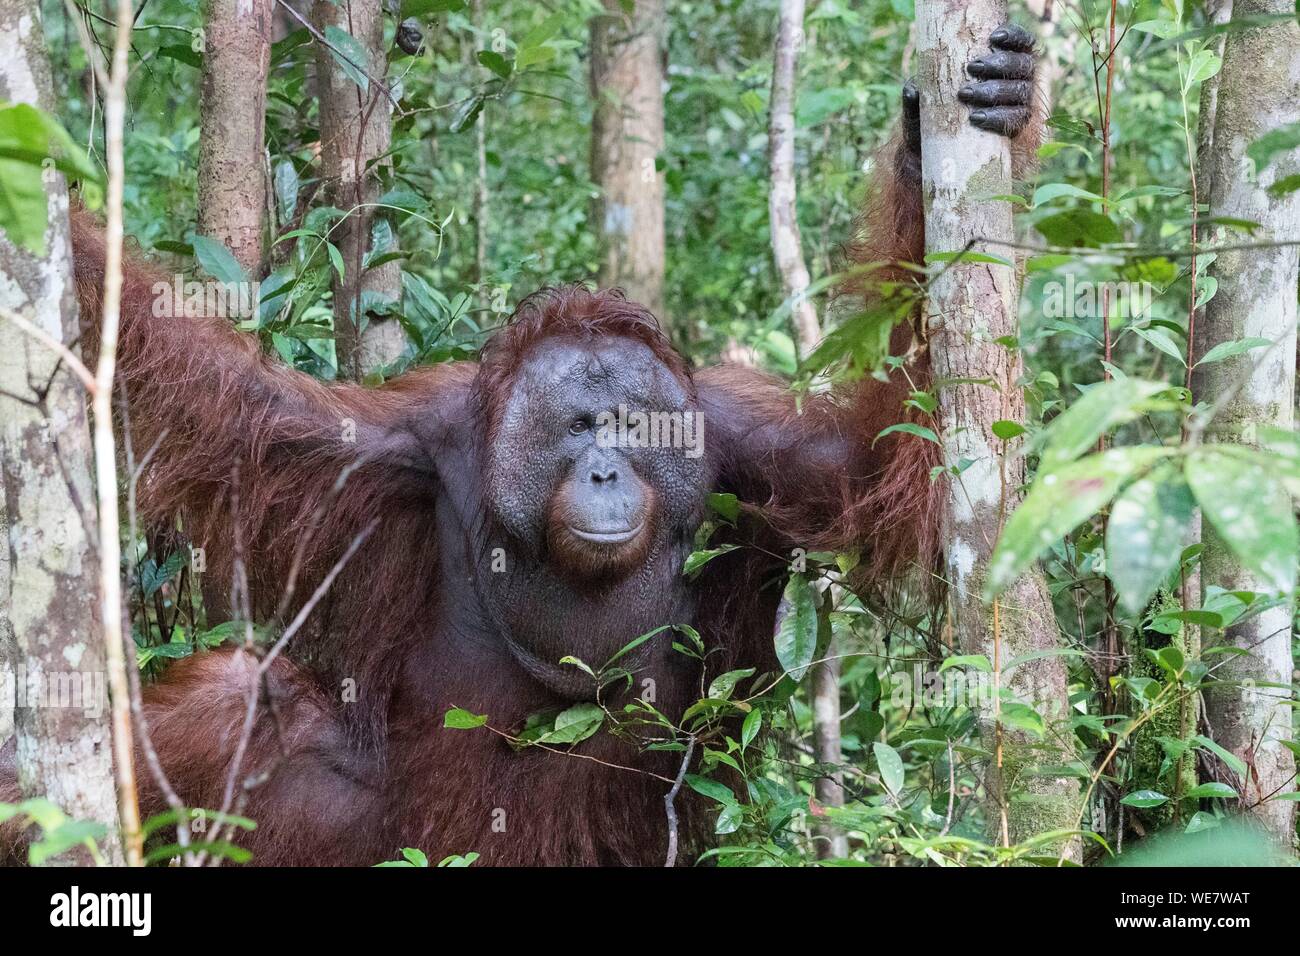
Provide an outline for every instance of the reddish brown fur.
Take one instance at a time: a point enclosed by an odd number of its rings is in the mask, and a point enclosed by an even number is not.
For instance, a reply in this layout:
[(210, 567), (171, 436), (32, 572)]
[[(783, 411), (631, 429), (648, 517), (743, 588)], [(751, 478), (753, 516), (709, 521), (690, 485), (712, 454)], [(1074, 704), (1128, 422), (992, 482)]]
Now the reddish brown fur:
[[(775, 667), (770, 638), (785, 564), (763, 553), (862, 546), (877, 576), (914, 562), (927, 569), (936, 555), (934, 446), (902, 434), (871, 444), (880, 429), (902, 419), (905, 380), (866, 381), (850, 394), (806, 400), (802, 413), (782, 382), (753, 370), (725, 366), (691, 373), (646, 312), (615, 293), (548, 289), (528, 299), (474, 362), (417, 370), (377, 389), (324, 384), (272, 362), (221, 319), (152, 318), (153, 282), (167, 279), (133, 258), (127, 268), (118, 372), (127, 385), (137, 455), (158, 445), (140, 494), (146, 521), (181, 513), (192, 541), (206, 549), (210, 576), (228, 582), (236, 553), (246, 559), (257, 616), (269, 614), (285, 590), (295, 549), (306, 539), (294, 610), (364, 526), (378, 524), (293, 644), (294, 661), (278, 660), (268, 685), (278, 721), (261, 717), (239, 778), (269, 772), (242, 807), (260, 826), (243, 840), (263, 863), (374, 863), (412, 845), (431, 854), (479, 851), (487, 862), (507, 864), (652, 864), (662, 860), (666, 838), (662, 778), (676, 773), (676, 754), (647, 752), (602, 733), (574, 749), (592, 760), (535, 750), (517, 753), (488, 731), (442, 730), (442, 715), (453, 705), (489, 715), (492, 726), (506, 730), (558, 701), (489, 636), (462, 620), (457, 568), (439, 567), (438, 487), (476, 488), (475, 448), (453, 448), (451, 471), (438, 472), (431, 457), (469, 423), (489, 435), (519, 364), (533, 344), (551, 336), (625, 336), (647, 344), (697, 397), (708, 427), (707, 456), (718, 488), (735, 492), (749, 508), (734, 538), (763, 546), (730, 552), (707, 565), (695, 583), (696, 625), (716, 654), (710, 672), (737, 666)], [(250, 683), (251, 661), (239, 651), (221, 651), (178, 662), (146, 696), (153, 739), (174, 785), (189, 805), (218, 808)], [(877, 192), (866, 215), (886, 240), (852, 247), (857, 260), (918, 259), (921, 239), (915, 184)], [(97, 316), (103, 257), (102, 236), (83, 213), (73, 218), (76, 271), (83, 316)], [(698, 697), (707, 674), (675, 662), (660, 683), (657, 705), (670, 714)], [(684, 791), (679, 800), (685, 845), (697, 844), (711, 823), (698, 798)], [(17, 799), (12, 744), (0, 753), (0, 801)], [(157, 790), (140, 764), (144, 813), (164, 809)], [(341, 681), (355, 681), (359, 700), (345, 705), (338, 699)], [(330, 490), (348, 465), (356, 467), (335, 497)], [(339, 439), (347, 421), (355, 424), (356, 444)], [(18, 853), (13, 827), (0, 835)], [(490, 825), (503, 812), (505, 833)]]

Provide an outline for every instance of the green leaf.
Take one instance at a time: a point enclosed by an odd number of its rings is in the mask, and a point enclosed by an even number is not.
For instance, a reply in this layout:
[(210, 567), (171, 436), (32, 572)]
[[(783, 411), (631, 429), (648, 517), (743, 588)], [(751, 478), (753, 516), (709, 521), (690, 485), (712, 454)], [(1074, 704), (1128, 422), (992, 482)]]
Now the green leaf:
[(762, 727), (762, 711), (756, 707), (746, 715), (741, 730), (741, 748), (747, 748), (756, 737)]
[(1214, 528), (1245, 567), (1256, 573), (1270, 590), (1289, 594), (1295, 586), (1297, 553), (1300, 549), (1300, 541), (1290, 499), (1282, 485), (1263, 471), (1257, 462), (1207, 446), (1194, 451), (1187, 457), (1185, 473), (1197, 501)]
[(534, 743), (553, 745), (560, 744), (564, 745), (577, 743), (595, 734), (603, 723), (605, 714), (601, 707), (594, 703), (585, 702), (571, 706), (556, 716), (553, 727), (536, 739)]
[(1220, 782), (1208, 782), (1195, 787), (1188, 791), (1184, 796), (1190, 799), (1215, 798), (1228, 799), (1237, 798), (1238, 794), (1232, 787)]
[(242, 268), (229, 250), (224, 244), (208, 237), (195, 234), (189, 238), (197, 260), (204, 270), (212, 277), (223, 283), (231, 284), (246, 282), (246, 277)]
[(735, 494), (727, 493), (710, 493), (708, 497), (709, 507), (716, 513), (725, 519), (733, 523), (738, 520), (740, 511), (739, 501)]
[(1196, 744), (1208, 750), (1214, 754), (1235, 773), (1244, 779), (1248, 776), (1248, 767), (1242, 759), (1213, 740), (1203, 735), (1195, 735), (1191, 740)]
[(1040, 470), (1049, 471), (1069, 462), (1096, 445), (1100, 437), (1119, 425), (1136, 418), (1148, 409), (1150, 398), (1169, 389), (1166, 383), (1127, 378), (1122, 380), (1113, 379), (1090, 388), (1063, 413), (1055, 418), (1038, 434), (1031, 447), (1041, 448)]
[(1084, 208), (1073, 208), (1043, 218), (1035, 224), (1035, 228), (1053, 245), (1073, 247), (1093, 247), (1120, 242), (1123, 237), (1120, 229), (1109, 216)]
[(1121, 799), (1120, 803), (1127, 806), (1139, 808), (1149, 808), (1159, 806), (1169, 801), (1168, 797), (1156, 791), (1147, 789), (1133, 792)]
[(939, 669), (939, 674), (951, 668), (958, 667), (968, 667), (987, 674), (992, 672), (992, 665), (985, 655), (979, 654), (977, 655), (965, 655), (951, 656), (945, 659)]
[(709, 698), (729, 700), (737, 682), (755, 674), (755, 668), (742, 669), (729, 671), (714, 678), (709, 687), (707, 694)]
[(1011, 267), (1012, 263), (1004, 258), (984, 253), (980, 253), (969, 250), (959, 251), (952, 252), (935, 252), (926, 254), (925, 259), (926, 264), (957, 262), (966, 263), (980, 263), (1001, 265)]
[(1185, 366), (1186, 362), (1183, 351), (1173, 340), (1166, 331), (1158, 327), (1148, 327), (1144, 328), (1134, 327), (1133, 332), (1161, 351), (1175, 359), (1179, 364)]
[(477, 59), (484, 66), (503, 79), (508, 79), (514, 68), (514, 64), (499, 53), (489, 50), (482, 50), (477, 53)]
[(1031, 706), (1022, 702), (1015, 701), (1002, 703), (998, 715), (998, 721), (1005, 726), (1022, 729), (1031, 733), (1038, 737), (1042, 737), (1046, 731), (1046, 725), (1041, 715)]
[(1165, 463), (1133, 482), (1117, 497), (1112, 506), (1106, 533), (1107, 572), (1115, 586), (1122, 605), (1130, 613), (1139, 614), (1164, 580), (1178, 565), (1184, 538), (1194, 510), (1192, 496), (1178, 468), (1173, 463)]
[(1038, 476), (1021, 504), (1008, 520), (991, 558), (985, 590), (986, 598), (991, 600), (1028, 568), (1039, 555), (1107, 504), (1126, 481), (1173, 452), (1164, 448), (1142, 446), (1110, 449)]
[(328, 44), (327, 48), (331, 56), (343, 71), (361, 90), (363, 94), (368, 94), (368, 82), (369, 62), (365, 49), (359, 41), (348, 32), (335, 25), (325, 26), (323, 34)]
[(775, 635), (775, 649), (778, 661), (796, 684), (802, 679), (813, 658), (818, 638), (818, 593), (807, 578), (799, 574), (794, 574), (790, 578), (784, 590), (777, 612)]
[(1218, 73), (1222, 65), (1222, 59), (1211, 50), (1204, 49), (1197, 52), (1191, 59), (1185, 89), (1189, 90), (1194, 85), (1212, 77)]
[(458, 111), (451, 123), (449, 128), (452, 133), (461, 133), (475, 121), (485, 102), (485, 97), (481, 95), (475, 95), (465, 102)]
[(723, 835), (736, 832), (742, 823), (744, 808), (738, 804), (733, 803), (724, 805), (718, 816), (715, 826), (715, 834)]
[(941, 444), (938, 438), (932, 430), (918, 424), (905, 422), (892, 425), (880, 431), (873, 441), (872, 446), (882, 438), (893, 433), (904, 433), (914, 435), (925, 439), (937, 445)]
[(724, 544), (717, 548), (692, 552), (684, 563), (682, 574), (688, 576), (694, 574), (707, 563), (720, 555), (736, 550), (738, 546), (733, 544)]
[(897, 751), (886, 743), (873, 742), (873, 751), (879, 771), (882, 782), (891, 795), (896, 796), (902, 792), (905, 777), (903, 761)]
[(729, 788), (720, 782), (707, 777), (688, 773), (684, 779), (686, 784), (702, 795), (713, 799), (726, 806), (735, 805), (737, 801)]
[(1209, 350), (1195, 365), (1196, 367), (1243, 354), (1257, 348), (1268, 346), (1272, 344), (1268, 339), (1260, 338), (1248, 338), (1220, 343)]
[(487, 715), (476, 715), (460, 708), (451, 708), (444, 717), (444, 728), (461, 729), (469, 729), (483, 726), (487, 720)]
[(1026, 433), (1025, 427), (1021, 424), (1017, 422), (1008, 420), (1000, 420), (993, 423), (991, 427), (993, 434), (998, 438), (1005, 441)]

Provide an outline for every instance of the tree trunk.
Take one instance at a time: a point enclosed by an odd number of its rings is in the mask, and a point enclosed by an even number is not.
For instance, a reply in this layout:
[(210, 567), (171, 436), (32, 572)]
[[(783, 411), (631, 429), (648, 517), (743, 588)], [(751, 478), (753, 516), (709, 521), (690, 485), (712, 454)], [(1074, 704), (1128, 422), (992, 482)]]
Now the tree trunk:
[(265, 94), (269, 65), (274, 0), (208, 0), (200, 100), (201, 134), (198, 181), (198, 233), (227, 245), (250, 281), (260, 280), (264, 267), (267, 184), (264, 138)]
[[(490, 300), (489, 292), (482, 286), (487, 270), (487, 258), (489, 197), (487, 176), (486, 141), (486, 108), (481, 108), (478, 113), (475, 123), (476, 175), (473, 211), (475, 226), (475, 281), (480, 287), (479, 296), (483, 308), (488, 308)], [(472, 22), (477, 32), (482, 29), (482, 0), (473, 0), (471, 10)], [(468, 67), (474, 68), (474, 51), (471, 43)]]
[(388, 160), (375, 161), (390, 149), (392, 104), (380, 83), (386, 83), (387, 53), (384, 44), (384, 19), (380, 0), (317, 0), (313, 9), (314, 26), (324, 34), (331, 26), (351, 35), (364, 52), (365, 62), (354, 65), (364, 69), (364, 89), (346, 73), (336, 58), (336, 52), (317, 44), (322, 170), (329, 203), (350, 214), (332, 233), (344, 262), (344, 278), (334, 277), (333, 290), (339, 375), (358, 381), (400, 358), (407, 341), (397, 320), (376, 317), (365, 324), (366, 313), (377, 305), (394, 302), (400, 297), (400, 268), (395, 261), (365, 270), (364, 261), (368, 253), (389, 251), (371, 249), (372, 226), (383, 219), (371, 205), (383, 194), (379, 171), (388, 167)]
[[(990, 830), (1002, 844), (1016, 843), (1039, 832), (1074, 828), (1078, 811), (1078, 780), (1039, 775), (1035, 767), (1071, 760), (1064, 702), (1068, 699), (1066, 673), (1060, 657), (1045, 657), (1018, 666), (1002, 684), (1001, 669), (1015, 656), (1058, 647), (1057, 628), (1045, 581), (1037, 568), (1021, 577), (990, 607), (980, 599), (988, 563), (1004, 518), (1018, 502), (1017, 489), (1025, 482), (1024, 458), (1001, 448), (990, 427), (997, 420), (1024, 421), (1024, 398), (1017, 384), (1022, 370), (1020, 353), (995, 342), (999, 337), (1017, 334), (1017, 278), (1011, 266), (968, 262), (951, 265), (931, 282), (926, 314), (933, 374), (937, 383), (945, 464), (952, 468), (964, 458), (971, 463), (946, 488), (943, 524), (948, 602), (961, 652), (983, 655), (993, 664), (993, 686), (1036, 708), (1050, 728), (1042, 740), (999, 722), (999, 700), (982, 705), (981, 726), (986, 748), (994, 754), (984, 784)], [(987, 50), (988, 36), (1007, 19), (1005, 4), (997, 0), (956, 4), (948, 0), (921, 0), (917, 3), (918, 67), (921, 102), (922, 171), (927, 253), (959, 252), (978, 239), (1010, 241), (1013, 237), (1011, 204), (977, 200), (979, 196), (1011, 193), (1011, 161), (1006, 139), (973, 128), (955, 93), (967, 78), (966, 63)], [(992, 247), (986, 252), (1005, 256), (1006, 248)], [(1078, 856), (1077, 840), (1067, 850)]]
[(770, 180), (769, 211), (772, 247), (784, 297), (792, 302), (792, 318), (799, 355), (806, 356), (814, 350), (821, 337), (815, 307), (806, 297), (810, 276), (803, 257), (801, 236), (797, 219), (796, 186), (794, 167), (795, 93), (798, 58), (804, 42), (803, 22), (805, 5), (803, 0), (781, 0), (770, 102), (769, 141)]
[[(1207, 306), (1195, 345), (1199, 356), (1218, 343), (1256, 336), (1277, 344), (1250, 354), (1203, 366), (1196, 373), (1196, 396), (1203, 402), (1227, 401), (1206, 430), (1207, 441), (1255, 445), (1257, 426), (1268, 425), (1289, 429), (1294, 425), (1298, 259), (1295, 246), (1221, 251), (1211, 268), (1219, 287)], [(1300, 28), (1294, 21), (1230, 33), (1225, 43), (1212, 142), (1214, 176), (1208, 197), (1212, 215), (1254, 221), (1261, 225), (1251, 242), (1290, 241), (1300, 234), (1300, 191), (1273, 197), (1267, 187), (1300, 171), (1300, 150), (1290, 150), (1257, 171), (1251, 169), (1244, 151), (1265, 133), (1300, 121)], [(1244, 760), (1252, 772), (1239, 789), (1242, 802), (1278, 841), (1289, 847), (1294, 836), (1294, 802), (1259, 800), (1294, 789), (1295, 758), (1283, 743), (1292, 739), (1290, 693), (1275, 686), (1292, 682), (1290, 603), (1264, 611), (1227, 631), (1225, 640), (1250, 652), (1227, 660), (1215, 672), (1221, 682), (1206, 698), (1215, 739)], [(1234, 590), (1269, 592), (1269, 585), (1241, 566), (1207, 522), (1203, 529), (1202, 583)], [(1234, 0), (1235, 18), (1292, 14), (1291, 0)], [(1232, 243), (1232, 236), (1220, 228), (1210, 239), (1211, 244)]]
[[(95, 820), (110, 827), (105, 849), (108, 861), (121, 864), (101, 620), (94, 583), (99, 577), (91, 443), (85, 397), (77, 378), (50, 348), (24, 333), (11, 321), (0, 322), (0, 416), (3, 420), (3, 493), (10, 554), (0, 607), (14, 638), (14, 669), (24, 698), (14, 714), (19, 784), (24, 797), (46, 797), (74, 819)], [(69, 238), (67, 189), (62, 177), (51, 167), (44, 171), (47, 220), (44, 255), (16, 246), (7, 235), (0, 235), (0, 307), (20, 315), (59, 342), (72, 344), (79, 334)], [(0, 0), (0, 100), (49, 108), (53, 101), (38, 4), (26, 0)], [(79, 862), (74, 853), (60, 859)]]
[[(839, 765), (843, 762), (841, 743), (840, 661), (834, 658), (836, 654), (835, 644), (830, 642), (825, 652), (826, 660), (813, 666), (812, 701), (815, 758), (818, 764)], [(848, 856), (848, 838), (841, 826), (818, 826), (819, 839), (816, 845), (816, 852), (819, 859), (842, 859)], [(843, 807), (844, 793), (841, 773), (818, 775), (814, 786), (818, 803), (826, 807)]]
[(662, 321), (665, 243), (664, 228), (664, 176), (656, 169), (656, 159), (664, 144), (663, 89), (664, 71), (662, 47), (666, 21), (664, 0), (638, 0), (630, 16), (623, 0), (604, 0), (605, 13), (591, 18), (591, 90), (593, 98), (591, 176), (599, 191), (594, 217), (601, 248), (600, 285), (622, 287), (631, 299), (651, 309)]

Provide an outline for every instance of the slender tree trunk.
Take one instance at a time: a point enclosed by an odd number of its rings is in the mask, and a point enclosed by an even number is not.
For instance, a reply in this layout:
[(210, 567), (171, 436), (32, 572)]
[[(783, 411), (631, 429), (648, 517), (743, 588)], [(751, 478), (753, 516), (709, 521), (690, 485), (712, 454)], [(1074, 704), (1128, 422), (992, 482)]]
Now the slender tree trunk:
[[(840, 661), (828, 659), (813, 666), (812, 699), (815, 758), (818, 764), (839, 765), (843, 762), (841, 740)], [(833, 826), (817, 827), (821, 838), (816, 845), (817, 856), (822, 859), (842, 859), (848, 856), (848, 838), (842, 827)], [(818, 802), (824, 807), (843, 807), (844, 793), (841, 773), (817, 776), (815, 787)], [(835, 645), (832, 641), (827, 647), (826, 658), (833, 658), (836, 654)]]
[[(969, 262), (952, 265), (931, 281), (926, 314), (934, 379), (941, 384), (938, 397), (944, 459), (950, 467), (965, 459), (971, 463), (947, 485), (943, 532), (950, 612), (962, 653), (984, 655), (993, 664), (995, 687), (1038, 709), (1049, 728), (1043, 740), (1000, 723), (998, 699), (982, 707), (981, 726), (986, 748), (993, 753), (984, 786), (990, 828), (1000, 843), (1015, 843), (1042, 831), (1074, 828), (1078, 810), (1078, 780), (1038, 775), (1036, 767), (1070, 760), (1066, 673), (1060, 657), (1039, 658), (1002, 674), (1008, 661), (1022, 654), (1057, 648), (1059, 635), (1045, 581), (1037, 568), (1021, 577), (990, 607), (980, 599), (988, 563), (1004, 519), (1018, 502), (1017, 489), (1025, 482), (1024, 458), (1003, 447), (991, 430), (997, 420), (1024, 421), (1024, 399), (1017, 382), (1022, 370), (1019, 352), (997, 343), (996, 339), (1017, 334), (1017, 279), (1011, 266)], [(967, 79), (965, 66), (975, 56), (987, 52), (988, 36), (1007, 19), (1002, 0), (977, 0), (959, 5), (946, 0), (919, 0), (917, 7), (918, 53), (927, 253), (960, 252), (976, 240), (1012, 240), (1011, 204), (978, 200), (980, 196), (1011, 193), (1011, 165), (1007, 140), (973, 128), (955, 93)], [(976, 250), (1005, 255), (1006, 250), (979, 245)], [(1077, 841), (1068, 851), (1078, 856)]]
[(264, 138), (265, 94), (269, 65), (274, 0), (206, 0), (205, 44), (200, 97), (201, 133), (198, 182), (198, 232), (227, 245), (251, 282), (262, 276), (265, 250), (265, 216), (268, 195)]
[[(15, 642), (14, 668), (26, 698), (14, 714), (19, 784), (25, 797), (45, 796), (74, 818), (108, 824), (107, 859), (121, 863), (103, 637), (95, 583), (99, 575), (91, 440), (84, 392), (76, 377), (51, 349), (24, 333), (12, 321), (0, 320), (0, 415), (2, 421), (4, 515), (8, 526), (8, 559), (0, 608)], [(79, 334), (69, 241), (67, 189), (61, 175), (47, 167), (43, 174), (47, 209), (44, 255), (16, 246), (7, 235), (0, 235), (0, 307), (22, 316), (59, 343), (72, 344)], [(0, 100), (50, 107), (53, 101), (39, 6), (29, 0), (0, 0)]]
[[(1227, 402), (1206, 430), (1207, 441), (1255, 445), (1257, 427), (1268, 425), (1289, 429), (1294, 426), (1298, 257), (1294, 245), (1220, 252), (1211, 269), (1219, 286), (1206, 308), (1195, 346), (1198, 355), (1222, 342), (1257, 336), (1277, 344), (1266, 350), (1204, 366), (1197, 371), (1196, 397), (1205, 402)], [(1300, 121), (1300, 27), (1293, 21), (1229, 34), (1225, 42), (1211, 150), (1214, 173), (1208, 199), (1212, 215), (1255, 221), (1262, 226), (1252, 240), (1262, 243), (1300, 238), (1300, 191), (1272, 197), (1267, 187), (1300, 171), (1300, 148), (1276, 157), (1260, 171), (1251, 169), (1245, 150), (1265, 133)], [(1278, 841), (1289, 847), (1294, 837), (1294, 803), (1265, 797), (1294, 790), (1295, 758), (1285, 745), (1292, 737), (1291, 693), (1275, 685), (1292, 683), (1291, 604), (1264, 611), (1228, 629), (1225, 640), (1250, 652), (1227, 660), (1215, 673), (1221, 682), (1206, 698), (1216, 741), (1242, 758), (1251, 770), (1239, 789), (1242, 802)], [(1241, 566), (1207, 522), (1203, 530), (1202, 583), (1232, 589), (1267, 593), (1269, 585)], [(1293, 13), (1291, 0), (1234, 0), (1234, 15), (1239, 18)], [(1212, 235), (1211, 244), (1230, 242), (1230, 235)]]
[(317, 43), (322, 170), (330, 202), (350, 215), (333, 233), (344, 263), (344, 278), (334, 277), (333, 292), (339, 370), (342, 376), (359, 380), (401, 357), (406, 338), (397, 320), (374, 317), (366, 324), (366, 312), (375, 305), (396, 301), (400, 296), (400, 269), (395, 261), (366, 270), (364, 261), (371, 248), (372, 225), (384, 218), (371, 206), (384, 192), (378, 172), (389, 165), (384, 157), (390, 149), (392, 104), (380, 83), (386, 83), (387, 61), (381, 0), (315, 0), (313, 22), (323, 34), (332, 26), (353, 36), (364, 52), (364, 89), (346, 73), (331, 50)]
[(804, 260), (797, 214), (794, 148), (795, 127), (794, 114), (798, 58), (804, 43), (803, 21), (805, 5), (803, 0), (781, 0), (778, 30), (776, 39), (768, 131), (770, 172), (769, 211), (772, 247), (784, 297), (793, 301), (792, 318), (799, 355), (805, 356), (811, 353), (821, 338), (815, 307), (805, 296), (811, 278)]
[(603, 286), (618, 286), (665, 321), (662, 314), (665, 259), (664, 210), (664, 177), (656, 168), (656, 159), (664, 144), (663, 106), (665, 10), (664, 0), (637, 0), (633, 8), (622, 0), (603, 0), (605, 12), (591, 19), (591, 90), (594, 103), (592, 123), (591, 176), (599, 191), (594, 217), (602, 251), (598, 282)]
[[(14, 709), (16, 701), (16, 688), (14, 664), (17, 654), (12, 622), (8, 610), (12, 588), (12, 571), (10, 554), (8, 546), (8, 523), (3, 493), (0, 494), (0, 547), (0, 622), (0, 748), (4, 747), (14, 731)], [(0, 461), (4, 458), (6, 451), (4, 440), (0, 435)], [(0, 398), (0, 408), (5, 400)]]
[[(487, 175), (486, 140), (486, 107), (479, 111), (475, 124), (476, 164), (476, 177), (473, 212), (476, 233), (475, 256), (475, 281), (482, 286), (487, 270), (487, 259), (489, 200)], [(482, 0), (473, 0), (471, 11), (472, 21), (477, 32), (482, 29)], [(485, 309), (490, 298), (486, 289), (480, 288), (480, 297)], [(471, 45), (470, 65), (473, 66), (473, 50)]]

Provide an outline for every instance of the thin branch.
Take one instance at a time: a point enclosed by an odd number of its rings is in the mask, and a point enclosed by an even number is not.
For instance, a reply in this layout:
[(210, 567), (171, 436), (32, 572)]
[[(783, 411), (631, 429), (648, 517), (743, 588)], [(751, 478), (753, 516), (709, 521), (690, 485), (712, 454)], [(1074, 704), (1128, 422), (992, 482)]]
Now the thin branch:
[(695, 736), (688, 737), (685, 753), (673, 784), (664, 798), (665, 809), (668, 826), (668, 844), (664, 868), (671, 868), (675, 866), (678, 853), (678, 818), (675, 804), (675, 800), (681, 788), (692, 758), (696, 742)]

